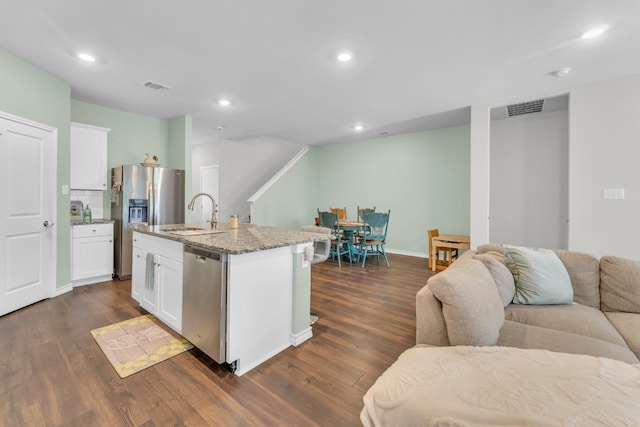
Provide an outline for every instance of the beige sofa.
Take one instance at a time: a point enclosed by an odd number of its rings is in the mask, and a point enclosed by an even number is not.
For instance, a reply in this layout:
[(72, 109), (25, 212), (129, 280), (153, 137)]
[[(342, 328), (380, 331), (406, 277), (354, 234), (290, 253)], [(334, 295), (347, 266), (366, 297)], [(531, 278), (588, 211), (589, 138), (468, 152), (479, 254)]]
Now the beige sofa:
[(361, 420), (364, 426), (409, 425), (453, 426), (528, 425), (552, 426), (581, 425), (640, 425), (640, 263), (608, 255), (599, 260), (588, 254), (569, 251), (555, 251), (554, 263), (564, 274), (563, 287), (569, 291), (567, 303), (537, 305), (515, 304), (523, 294), (517, 294), (513, 272), (505, 265), (513, 260), (500, 245), (482, 245), (475, 251), (468, 251), (446, 270), (432, 277), (416, 295), (417, 345), (403, 353), (365, 394)]
[(464, 345), (493, 345), (532, 349), (544, 349), (553, 351), (606, 357), (637, 364), (640, 356), (640, 263), (607, 255), (600, 260), (589, 254), (570, 251), (555, 251), (568, 272), (573, 290), (573, 304), (545, 305), (511, 304), (514, 289), (507, 276), (510, 272), (505, 266), (503, 245), (481, 245), (476, 252), (468, 251), (448, 269), (430, 279), (425, 287), (418, 292), (416, 297), (417, 343), (435, 346)]

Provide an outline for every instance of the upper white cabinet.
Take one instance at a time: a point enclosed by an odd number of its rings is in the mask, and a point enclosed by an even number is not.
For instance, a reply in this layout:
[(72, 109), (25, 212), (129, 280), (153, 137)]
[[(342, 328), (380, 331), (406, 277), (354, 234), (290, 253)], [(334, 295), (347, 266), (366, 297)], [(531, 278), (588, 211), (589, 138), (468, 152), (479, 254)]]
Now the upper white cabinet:
[(107, 144), (108, 140), (107, 136), (110, 129), (77, 123), (71, 123), (70, 154), (71, 167), (70, 174), (70, 188), (81, 190), (106, 190), (109, 188), (108, 179), (108, 157)]

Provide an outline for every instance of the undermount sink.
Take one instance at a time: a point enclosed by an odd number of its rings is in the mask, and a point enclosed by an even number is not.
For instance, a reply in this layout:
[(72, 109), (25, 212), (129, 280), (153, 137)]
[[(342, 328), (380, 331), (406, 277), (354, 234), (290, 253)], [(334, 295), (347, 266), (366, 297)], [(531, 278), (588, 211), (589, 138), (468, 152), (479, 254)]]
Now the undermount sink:
[(189, 226), (174, 226), (176, 227), (161, 228), (160, 231), (166, 232), (187, 231), (194, 231), (199, 230), (197, 231), (201, 231), (205, 230), (199, 227)]
[(224, 230), (213, 230), (195, 229), (191, 229), (189, 230), (183, 230), (169, 231), (170, 234), (172, 234), (184, 236), (193, 236), (198, 235), (215, 234), (227, 232)]
[(193, 236), (198, 235), (213, 234), (224, 233), (226, 230), (206, 229), (190, 226), (180, 226), (176, 227), (161, 228), (160, 231), (165, 232), (172, 234), (184, 236)]

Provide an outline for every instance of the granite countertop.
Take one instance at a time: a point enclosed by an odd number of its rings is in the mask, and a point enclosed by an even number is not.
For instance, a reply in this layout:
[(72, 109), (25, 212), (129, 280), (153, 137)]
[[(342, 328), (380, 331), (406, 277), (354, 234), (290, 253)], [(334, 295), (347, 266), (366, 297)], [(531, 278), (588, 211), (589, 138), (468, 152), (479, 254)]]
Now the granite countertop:
[(198, 228), (206, 230), (213, 230), (208, 222), (203, 224), (171, 224), (152, 226), (131, 223), (130, 228), (134, 231), (156, 236), (207, 249), (230, 254), (240, 254), (310, 242), (326, 239), (326, 234), (290, 230), (281, 228), (241, 223), (237, 229), (229, 229), (229, 223), (218, 223), (215, 229), (220, 232), (213, 234), (205, 234), (185, 236), (171, 233), (163, 230), (168, 229), (183, 229)]
[(115, 220), (105, 219), (94, 219), (90, 222), (86, 223), (80, 220), (81, 221), (71, 221), (71, 225), (73, 226), (78, 225), (83, 225), (100, 224), (104, 224), (113, 223), (114, 221)]

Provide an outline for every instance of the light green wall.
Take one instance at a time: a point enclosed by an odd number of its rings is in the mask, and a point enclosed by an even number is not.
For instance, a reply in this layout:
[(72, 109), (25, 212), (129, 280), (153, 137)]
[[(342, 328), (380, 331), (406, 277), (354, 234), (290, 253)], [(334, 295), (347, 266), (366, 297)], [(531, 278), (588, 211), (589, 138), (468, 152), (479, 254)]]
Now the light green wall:
[(70, 228), (69, 195), (61, 195), (61, 185), (69, 185), (70, 163), (69, 141), (70, 137), (70, 88), (68, 84), (56, 78), (35, 66), (0, 48), (0, 111), (41, 123), (57, 128), (57, 183), (56, 194), (57, 210), (56, 214), (57, 248), (56, 285), (60, 287), (71, 283), (70, 260)]
[(426, 231), (432, 227), (451, 234), (469, 234), (470, 210), (470, 133), (468, 125), (361, 141), (313, 148), (280, 180), (253, 205), (252, 222), (263, 225), (273, 225), (297, 230), (304, 224), (312, 224), (317, 208), (324, 209), (346, 206), (349, 218), (356, 218), (357, 207), (376, 207), (378, 211), (391, 211), (387, 248), (394, 251), (425, 255), (428, 251)]
[(191, 123), (192, 121), (190, 116), (180, 116), (168, 121), (168, 153), (166, 165), (168, 167), (176, 169), (184, 169), (191, 156)]
[(315, 169), (315, 158), (313, 147), (306, 155), (301, 157), (269, 190), (252, 205), (251, 212), (251, 222), (260, 225), (267, 225), (291, 229), (300, 229), (302, 225), (313, 224), (314, 213), (313, 209), (316, 192)]
[[(168, 123), (168, 149), (167, 166), (171, 168), (185, 170), (185, 201), (187, 204), (191, 197), (191, 186), (192, 172), (190, 174), (192, 162), (192, 118), (188, 115), (172, 118)], [(185, 222), (189, 222), (191, 210), (186, 210), (185, 215)]]

